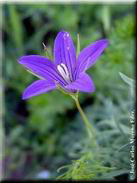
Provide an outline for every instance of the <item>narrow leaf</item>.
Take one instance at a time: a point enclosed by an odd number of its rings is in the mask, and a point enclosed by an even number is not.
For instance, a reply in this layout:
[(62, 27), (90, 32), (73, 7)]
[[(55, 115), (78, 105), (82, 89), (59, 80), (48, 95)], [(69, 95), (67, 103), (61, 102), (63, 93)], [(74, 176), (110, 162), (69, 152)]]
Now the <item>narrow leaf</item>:
[(128, 77), (124, 74), (120, 72), (119, 73), (120, 75), (123, 80), (124, 81), (129, 85), (133, 87), (134, 87), (135, 83), (136, 82), (132, 79)]
[(77, 51), (76, 54), (78, 58), (78, 54), (80, 53), (80, 38), (78, 33), (77, 36)]
[(120, 72), (119, 73), (124, 82), (126, 82), (130, 87), (131, 97), (135, 97), (134, 96), (135, 82), (136, 81), (128, 77), (124, 74)]
[(15, 43), (16, 48), (20, 49), (19, 50), (19, 53), (22, 54), (23, 54), (24, 50), (23, 49), (23, 27), (21, 21), (22, 23), (21, 18), (19, 12), (17, 10), (16, 6), (12, 4), (12, 5), (7, 6), (9, 7), (10, 23), (11, 28), (9, 29), (11, 29), (9, 33), (11, 35), (12, 35), (13, 42)]

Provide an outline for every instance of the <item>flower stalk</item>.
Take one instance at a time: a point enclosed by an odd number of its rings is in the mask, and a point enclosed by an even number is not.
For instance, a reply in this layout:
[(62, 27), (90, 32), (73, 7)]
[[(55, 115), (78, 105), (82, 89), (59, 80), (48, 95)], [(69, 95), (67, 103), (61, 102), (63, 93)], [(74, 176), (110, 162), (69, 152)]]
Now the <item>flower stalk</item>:
[(86, 127), (87, 133), (90, 139), (91, 138), (93, 141), (94, 145), (96, 145), (96, 137), (95, 130), (91, 123), (89, 121), (83, 110), (80, 105), (78, 98), (78, 93), (74, 94), (76, 95), (71, 95), (71, 96), (74, 100), (78, 110), (81, 116)]

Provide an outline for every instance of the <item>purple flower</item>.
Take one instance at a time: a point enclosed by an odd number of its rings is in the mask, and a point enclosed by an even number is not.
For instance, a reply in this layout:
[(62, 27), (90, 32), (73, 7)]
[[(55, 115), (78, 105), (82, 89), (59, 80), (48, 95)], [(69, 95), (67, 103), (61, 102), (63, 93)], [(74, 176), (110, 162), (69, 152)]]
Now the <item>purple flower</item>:
[(36, 55), (24, 56), (19, 59), (19, 63), (24, 65), (25, 67), (26, 68), (36, 74), (36, 75), (41, 79), (36, 81), (26, 88), (26, 89), (23, 94), (23, 99), (27, 99), (33, 96), (39, 95), (46, 92), (56, 89), (57, 85), (60, 85), (63, 89), (68, 91), (69, 92), (74, 92), (78, 91), (85, 92), (93, 92), (95, 88), (92, 79), (85, 73), (87, 69), (93, 65), (107, 46), (109, 41), (105, 39), (99, 40), (91, 44), (88, 47), (84, 48), (79, 54), (77, 59), (76, 56), (76, 51), (72, 40), (69, 34), (69, 33), (62, 31), (63, 32), (59, 32), (55, 40), (54, 47), (54, 63), (50, 60), (49, 59), (42, 56)]

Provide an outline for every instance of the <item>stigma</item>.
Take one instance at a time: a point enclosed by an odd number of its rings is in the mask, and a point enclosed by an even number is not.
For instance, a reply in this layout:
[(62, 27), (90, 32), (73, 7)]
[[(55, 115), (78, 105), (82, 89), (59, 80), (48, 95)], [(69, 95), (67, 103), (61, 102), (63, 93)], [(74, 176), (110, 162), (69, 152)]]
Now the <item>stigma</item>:
[(71, 83), (70, 75), (67, 68), (65, 64), (61, 63), (62, 64), (57, 65), (57, 70), (58, 70), (60, 74), (67, 83)]

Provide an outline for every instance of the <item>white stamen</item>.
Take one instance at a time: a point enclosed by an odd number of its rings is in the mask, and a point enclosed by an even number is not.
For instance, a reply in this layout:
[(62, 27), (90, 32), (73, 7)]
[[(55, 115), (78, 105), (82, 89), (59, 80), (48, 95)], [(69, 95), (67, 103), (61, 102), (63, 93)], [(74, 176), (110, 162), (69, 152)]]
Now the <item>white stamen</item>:
[(69, 34), (67, 32), (67, 37), (69, 37)]
[(60, 74), (64, 79), (66, 81), (70, 83), (71, 82), (68, 70), (65, 64), (61, 63), (63, 64), (58, 65), (57, 68)]
[(65, 64), (62, 63), (61, 65), (64, 69), (67, 76), (69, 76), (69, 73), (67, 68)]

